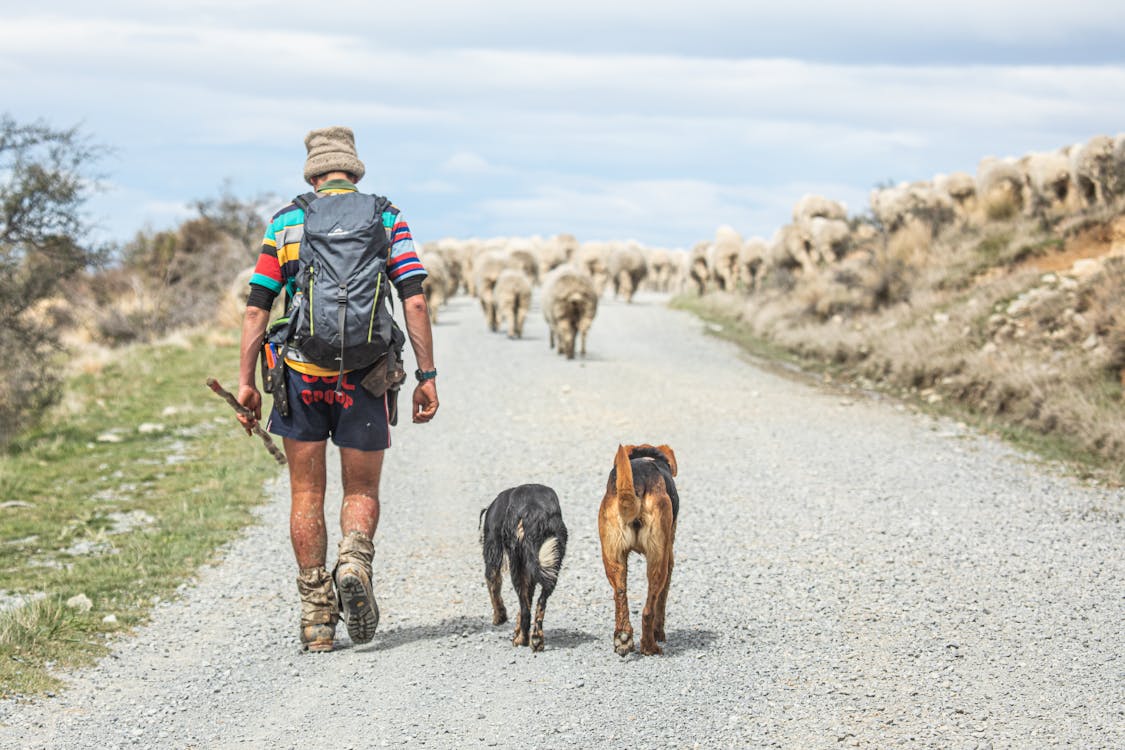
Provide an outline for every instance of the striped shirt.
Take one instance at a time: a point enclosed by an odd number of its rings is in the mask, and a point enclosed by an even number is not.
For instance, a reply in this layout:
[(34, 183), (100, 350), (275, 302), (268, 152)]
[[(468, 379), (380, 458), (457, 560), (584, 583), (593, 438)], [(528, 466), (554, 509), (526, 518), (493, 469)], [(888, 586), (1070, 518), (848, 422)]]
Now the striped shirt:
[[(257, 263), (249, 284), (268, 290), (273, 298), (284, 289), (291, 296), (296, 290), (296, 278), (299, 268), (298, 256), (303, 233), (305, 213), (299, 206), (291, 202), (274, 215), (266, 229)], [(427, 274), (415, 250), (410, 229), (397, 207), (390, 205), (383, 213), (382, 220), (391, 244), (391, 249), (387, 264), (387, 275), (401, 295), (404, 281), (411, 278), (424, 279)], [(321, 376), (334, 376), (338, 372), (287, 357), (287, 364), (303, 374)], [(357, 191), (356, 186), (346, 180), (338, 179), (324, 183), (317, 192), (321, 195), (337, 194)]]

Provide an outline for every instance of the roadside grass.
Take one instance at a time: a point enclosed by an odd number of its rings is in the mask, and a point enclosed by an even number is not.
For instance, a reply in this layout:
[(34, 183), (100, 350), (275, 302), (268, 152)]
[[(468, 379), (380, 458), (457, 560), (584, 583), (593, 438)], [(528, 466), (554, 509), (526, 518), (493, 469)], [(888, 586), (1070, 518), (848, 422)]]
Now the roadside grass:
[[(735, 314), (721, 304), (709, 303), (709, 299), (685, 295), (672, 299), (670, 307), (692, 313), (708, 324), (708, 334), (736, 344), (753, 357), (776, 370), (799, 374), (807, 379), (840, 387), (859, 387), (865, 390), (876, 390), (902, 400), (923, 413), (956, 419), (1003, 440), (1083, 479), (1095, 479), (1119, 486), (1125, 484), (1125, 468), (1120, 461), (1085, 444), (1082, 435), (1069, 435), (1061, 432), (1037, 430), (1022, 423), (1011, 415), (989, 413), (974, 408), (972, 403), (949, 399), (930, 401), (925, 388), (908, 388), (871, 376), (861, 364), (836, 357), (815, 356), (782, 346), (757, 335)], [(1121, 387), (1108, 383), (1083, 395), (1090, 403), (1076, 404), (1083, 411), (1094, 413), (1120, 412)]]
[[(68, 381), (62, 403), (35, 429), (17, 438), (0, 459), (0, 594), (27, 602), (0, 612), (0, 697), (31, 695), (58, 689), (60, 670), (87, 664), (106, 652), (109, 637), (146, 621), (155, 602), (171, 597), (200, 565), (215, 558), (216, 549), (252, 520), (251, 509), (263, 501), (263, 481), (278, 470), (257, 439), (248, 438), (237, 425), (232, 410), (204, 386), (208, 375), (229, 381), (237, 370), (238, 348), (233, 334), (216, 337), (192, 336), (176, 342), (121, 349), (119, 361), (96, 373), (77, 375)], [(90, 608), (67, 606), (67, 599), (82, 594), (93, 604)]]

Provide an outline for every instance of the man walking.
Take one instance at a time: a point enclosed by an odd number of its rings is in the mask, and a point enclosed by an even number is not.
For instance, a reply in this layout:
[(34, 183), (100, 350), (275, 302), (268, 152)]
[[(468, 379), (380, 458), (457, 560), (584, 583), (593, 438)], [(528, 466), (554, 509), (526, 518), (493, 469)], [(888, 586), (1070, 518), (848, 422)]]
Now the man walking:
[[(385, 448), (390, 446), (389, 421), (394, 406), (392, 394), (375, 395), (361, 384), (376, 364), (340, 371), (346, 361), (342, 350), (334, 368), (315, 363), (295, 342), (283, 352), (287, 410), (277, 397), (266, 429), (283, 438), (291, 482), (290, 535), (298, 567), (297, 585), (301, 602), (300, 636), (302, 645), (310, 651), (332, 651), (336, 624), (342, 614), (353, 643), (371, 641), (380, 618), (372, 587), (373, 538), (379, 519), (379, 484)], [(238, 401), (261, 419), (261, 395), (256, 386), (255, 372), (273, 300), (284, 288), (289, 296), (302, 293), (301, 256), (309, 202), (299, 199), (279, 210), (268, 225), (253, 278), (242, 330)], [(430, 422), (438, 408), (431, 329), (421, 282), (427, 275), (414, 250), (409, 227), (396, 207), (376, 197), (375, 207), (390, 247), (384, 270), (402, 302), (408, 335), (418, 366), (411, 410), (413, 422)], [(330, 212), (338, 196), (355, 195), (365, 168), (356, 151), (353, 131), (342, 126), (311, 131), (306, 137), (305, 179), (314, 189), (318, 213)], [(327, 535), (324, 514), (326, 486), (326, 441), (330, 436), (339, 449), (343, 488), (337, 565), (331, 575), (326, 569)], [(302, 274), (307, 287), (310, 274)], [(341, 300), (341, 325), (345, 319)]]

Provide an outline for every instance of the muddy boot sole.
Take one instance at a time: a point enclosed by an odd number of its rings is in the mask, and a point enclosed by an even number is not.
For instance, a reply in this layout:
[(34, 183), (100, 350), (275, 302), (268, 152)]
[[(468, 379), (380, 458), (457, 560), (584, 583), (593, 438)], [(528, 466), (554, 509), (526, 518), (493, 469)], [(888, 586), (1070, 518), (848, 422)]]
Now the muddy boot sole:
[(354, 643), (359, 644), (367, 643), (373, 638), (379, 623), (379, 610), (373, 595), (367, 588), (360, 577), (345, 570), (339, 577), (337, 584), (337, 590), (340, 598), (342, 614), (349, 636)]

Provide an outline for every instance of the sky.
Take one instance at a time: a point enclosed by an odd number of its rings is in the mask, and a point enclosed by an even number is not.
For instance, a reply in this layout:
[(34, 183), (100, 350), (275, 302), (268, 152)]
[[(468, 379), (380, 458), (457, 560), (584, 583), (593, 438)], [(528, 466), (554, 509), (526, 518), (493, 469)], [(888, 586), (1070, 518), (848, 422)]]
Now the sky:
[(192, 201), (216, 197), (225, 188), (248, 199), (269, 193), (283, 203), (303, 190), (304, 134), (327, 124), (351, 126), (367, 171), (360, 189), (389, 196), (405, 215), (417, 240), (572, 233), (582, 240), (635, 239), (652, 246), (687, 248), (723, 224), (766, 238), (790, 219), (793, 203), (809, 192), (843, 201), (852, 214), (866, 211), (872, 186), (976, 168), (980, 158), (1043, 151), (1125, 130), (1125, 3), (1115, 0), (941, 2), (791, 0), (787, 2), (576, 0), (554, 4), (414, 0), (408, 3), (191, 0), (169, 4), (115, 0), (0, 4), (0, 113), (61, 128), (75, 126), (112, 151), (97, 164), (104, 184), (87, 208), (102, 237), (126, 240), (139, 230), (168, 228), (189, 215)]

